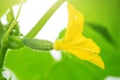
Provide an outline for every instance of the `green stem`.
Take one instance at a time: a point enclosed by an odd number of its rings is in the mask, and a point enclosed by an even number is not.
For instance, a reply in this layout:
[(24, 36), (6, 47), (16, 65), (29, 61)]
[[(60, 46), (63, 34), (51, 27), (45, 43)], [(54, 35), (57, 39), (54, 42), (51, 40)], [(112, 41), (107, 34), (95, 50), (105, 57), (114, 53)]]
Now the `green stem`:
[(4, 35), (1, 41), (0, 52), (0, 80), (7, 80), (2, 76), (2, 72), (5, 59), (6, 53), (8, 49), (6, 45), (7, 45), (6, 42), (8, 38), (16, 23), (20, 13), (22, 7), (23, 1), (24, 0), (21, 0), (20, 7), (17, 14), (16, 18), (15, 18), (7, 31)]
[(44, 15), (37, 23), (25, 37), (27, 38), (31, 38), (35, 37), (45, 24), (53, 14), (60, 6), (61, 4), (65, 2), (65, 0), (58, 0), (45, 14)]
[(6, 47), (4, 48), (0, 48), (0, 69), (3, 69), (3, 66), (6, 53), (7, 49)]
[(7, 50), (7, 48), (6, 47), (2, 48), (0, 46), (0, 80), (6, 80), (2, 75), (3, 67), (4, 63)]
[(22, 6), (24, 1), (22, 0), (20, 4), (20, 6), (16, 17), (13, 21), (9, 28), (3, 37), (1, 41), (2, 43), (3, 45), (5, 41), (6, 42), (9, 35), (12, 31), (15, 26), (16, 23), (20, 13)]

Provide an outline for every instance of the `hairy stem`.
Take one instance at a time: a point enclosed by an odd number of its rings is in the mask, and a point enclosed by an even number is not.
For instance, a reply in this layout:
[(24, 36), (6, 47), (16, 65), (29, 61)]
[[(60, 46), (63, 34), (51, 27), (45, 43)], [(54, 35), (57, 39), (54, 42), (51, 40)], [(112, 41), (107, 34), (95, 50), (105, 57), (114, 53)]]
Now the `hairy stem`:
[(31, 38), (35, 37), (45, 24), (53, 14), (60, 6), (61, 4), (65, 2), (65, 0), (58, 0), (45, 14), (44, 15), (37, 23), (25, 37), (27, 38)]

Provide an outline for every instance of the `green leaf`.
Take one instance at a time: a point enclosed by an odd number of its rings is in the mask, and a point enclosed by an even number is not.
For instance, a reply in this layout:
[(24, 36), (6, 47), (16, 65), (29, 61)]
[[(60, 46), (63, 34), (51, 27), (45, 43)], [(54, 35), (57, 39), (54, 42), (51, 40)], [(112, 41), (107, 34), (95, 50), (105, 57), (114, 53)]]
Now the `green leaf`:
[(8, 51), (7, 55), (6, 60), (5, 66), (13, 72), (14, 72), (16, 76), (17, 76), (19, 80), (43, 80), (44, 74), (45, 76), (47, 72), (55, 62), (55, 61), (51, 56), (49, 53), (50, 52), (46, 52), (36, 51), (29, 48), (24, 47), (24, 48), (16, 50), (12, 50)]
[(71, 55), (71, 57), (66, 56), (64, 52), (63, 54), (63, 56), (62, 60), (55, 65), (54, 66), (50, 74), (49, 72), (49, 75), (47, 75), (45, 80), (103, 80), (104, 76), (105, 76), (103, 72), (105, 71), (101, 69), (92, 64), (87, 62), (87, 61), (80, 60), (75, 57)]
[(63, 29), (59, 34), (58, 39), (62, 39), (66, 31), (66, 29)]
[(86, 22), (86, 26), (87, 24), (88, 26), (89, 27), (96, 31), (106, 39), (110, 44), (115, 45), (115, 41), (108, 30), (106, 30), (108, 29), (104, 27), (104, 26), (92, 23)]
[[(1, 0), (0, 3), (0, 18), (6, 11), (6, 10), (10, 8), (14, 5), (19, 4), (21, 0)], [(24, 0), (24, 1), (25, 1), (26, 0)]]
[(103, 72), (104, 72), (103, 70), (92, 64), (87, 62), (87, 61), (80, 60), (73, 56), (71, 56), (71, 58), (65, 55), (65, 53), (63, 53), (63, 57), (61, 61), (57, 62), (53, 60), (53, 59), (48, 52), (42, 52), (34, 51), (30, 49), (26, 48), (21, 48), (23, 49), (15, 50), (10, 50), (7, 55), (6, 60), (5, 66), (13, 72), (14, 72), (16, 76), (17, 76), (19, 80), (81, 80), (79, 79), (86, 80), (102, 80), (104, 77), (105, 76)]

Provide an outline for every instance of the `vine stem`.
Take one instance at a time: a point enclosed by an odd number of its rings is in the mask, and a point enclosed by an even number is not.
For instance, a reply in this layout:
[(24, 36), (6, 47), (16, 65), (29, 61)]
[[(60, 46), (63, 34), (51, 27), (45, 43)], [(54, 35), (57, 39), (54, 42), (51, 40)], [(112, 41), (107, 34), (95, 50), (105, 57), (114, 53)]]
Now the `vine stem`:
[(8, 40), (7, 39), (9, 35), (15, 26), (15, 25), (20, 14), (21, 9), (24, 2), (25, 1), (21, 0), (20, 6), (16, 16), (9, 28), (3, 37), (1, 41), (2, 45), (4, 45), (4, 42)]
[(25, 37), (26, 38), (34, 38), (42, 28), (49, 19), (53, 14), (61, 5), (61, 4), (65, 2), (67, 0), (58, 0), (45, 14), (44, 15), (37, 23), (28, 33)]
[(3, 70), (3, 68), (5, 57), (7, 51), (7, 47), (0, 47), (0, 80), (6, 80), (3, 76), (2, 74)]
[(7, 50), (7, 48), (5, 46), (4, 48), (0, 48), (0, 69), (4, 68), (3, 67), (4, 62), (5, 54)]
[(17, 14), (15, 19), (13, 21), (6, 33), (4, 35), (1, 41), (0, 52), (0, 80), (6, 80), (2, 75), (3, 67), (5, 59), (6, 53), (8, 49), (6, 45), (5, 44), (6, 40), (7, 42), (7, 38), (8, 38), (16, 23), (20, 13), (22, 6), (24, 1), (22, 0), (21, 1), (20, 6)]

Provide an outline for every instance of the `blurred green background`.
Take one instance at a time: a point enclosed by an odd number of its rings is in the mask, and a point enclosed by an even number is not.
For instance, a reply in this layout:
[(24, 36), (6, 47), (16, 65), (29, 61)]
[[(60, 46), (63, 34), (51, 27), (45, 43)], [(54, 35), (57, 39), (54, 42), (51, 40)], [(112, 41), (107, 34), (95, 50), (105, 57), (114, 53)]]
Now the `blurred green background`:
[[(85, 24), (84, 35), (87, 37), (91, 38), (100, 46), (101, 50), (100, 56), (101, 56), (105, 63), (105, 70), (103, 70), (92, 64), (86, 61), (80, 60), (73, 56), (70, 58), (66, 55), (64, 53), (62, 54), (63, 56), (61, 61), (55, 61), (49, 53), (50, 52), (42, 52), (33, 50), (26, 47), (16, 50), (9, 50), (7, 54), (5, 65), (5, 67), (9, 69), (16, 75), (19, 80), (104, 80), (104, 78), (108, 76), (112, 76), (119, 77), (120, 75), (120, 28), (120, 0), (68, 0), (68, 2), (72, 4), (77, 9), (84, 13), (85, 19)], [(2, 16), (8, 8), (15, 4), (19, 3), (19, 0), (11, 0), (11, 3), (9, 4), (11, 5), (5, 5), (9, 2), (10, 2), (9, 0), (1, 0), (0, 3), (0, 16)]]

